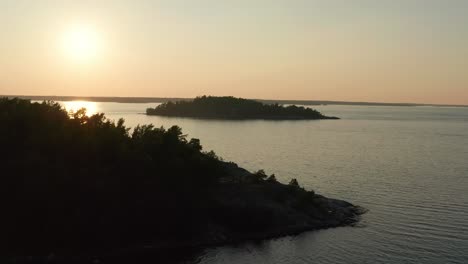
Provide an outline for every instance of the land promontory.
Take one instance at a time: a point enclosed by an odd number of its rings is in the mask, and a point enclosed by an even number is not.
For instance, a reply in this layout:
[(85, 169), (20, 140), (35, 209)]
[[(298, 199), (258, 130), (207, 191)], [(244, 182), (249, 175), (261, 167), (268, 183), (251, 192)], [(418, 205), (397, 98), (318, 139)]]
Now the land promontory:
[(82, 263), (77, 260), (96, 258), (103, 260), (114, 257), (120, 260), (122, 254), (132, 257), (141, 253), (143, 249), (156, 252), (174, 250), (180, 253), (185, 250), (296, 234), (309, 230), (355, 224), (363, 212), (361, 208), (345, 201), (328, 198), (302, 187), (297, 180), (291, 179), (289, 183), (281, 183), (275, 175), (268, 175), (262, 170), (250, 172), (231, 162), (224, 161), (212, 151), (204, 151), (198, 139), (188, 139), (177, 126), (166, 128), (144, 125), (130, 129), (124, 126), (124, 120), (113, 121), (100, 114), (88, 116), (84, 109), (71, 114), (54, 102), (32, 103), (28, 100), (0, 98), (0, 135), (2, 176), (0, 182), (2, 215), (0, 222), (1, 263), (35, 263), (50, 259), (57, 263)]
[(201, 96), (189, 101), (186, 100), (165, 102), (153, 108), (149, 108), (145, 111), (147, 115), (156, 115), (174, 117), (185, 117), (207, 119), (228, 119), (232, 120), (253, 119), (280, 120), (306, 120), (329, 119), (339, 119), (336, 117), (329, 117), (322, 114), (318, 111), (313, 109), (294, 105), (285, 106), (277, 104), (265, 104), (259, 101), (228, 96), (223, 97), (205, 96)]

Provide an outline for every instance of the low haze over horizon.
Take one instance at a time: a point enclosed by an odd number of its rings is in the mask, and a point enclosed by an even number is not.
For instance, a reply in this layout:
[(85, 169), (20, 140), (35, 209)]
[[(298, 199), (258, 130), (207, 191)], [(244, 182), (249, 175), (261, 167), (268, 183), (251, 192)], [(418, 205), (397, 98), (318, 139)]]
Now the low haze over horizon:
[(368, 0), (348, 1), (262, 0), (216, 1), (212, 0), (186, 1), (176, 0), (142, 1), (0, 0), (0, 94), (9, 95), (111, 96), (122, 97), (194, 97), (200, 95), (227, 95), (250, 98), (297, 100), (319, 100), (454, 104), (468, 105), (468, 1), (416, 0), (374, 1)]

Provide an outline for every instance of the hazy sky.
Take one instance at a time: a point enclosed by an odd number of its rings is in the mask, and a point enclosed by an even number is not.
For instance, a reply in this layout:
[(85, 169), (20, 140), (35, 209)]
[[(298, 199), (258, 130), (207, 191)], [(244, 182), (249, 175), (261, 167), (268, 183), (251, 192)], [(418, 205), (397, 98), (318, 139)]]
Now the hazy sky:
[[(187, 1), (175, 0), (109, 0), (79, 1), (55, 0), (0, 0), (0, 94), (44, 95), (121, 96), (187, 97), (206, 94), (215, 95), (230, 95), (253, 98), (439, 103), (468, 104), (468, 1), (464, 0), (315, 0), (234, 0), (230, 1), (200, 0)], [(93, 38), (90, 45), (89, 34), (84, 37), (70, 37), (77, 27), (86, 28)]]

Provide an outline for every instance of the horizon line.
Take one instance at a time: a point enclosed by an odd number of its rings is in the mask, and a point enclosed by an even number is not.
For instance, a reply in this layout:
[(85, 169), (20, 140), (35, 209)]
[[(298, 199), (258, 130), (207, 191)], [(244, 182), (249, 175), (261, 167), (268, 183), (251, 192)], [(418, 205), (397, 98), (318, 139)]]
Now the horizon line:
[[(191, 100), (196, 97), (155, 97), (133, 96), (84, 96), (64, 95), (66, 96), (58, 95), (0, 95), (0, 98), (16, 98), (34, 100), (68, 101), (82, 100), (83, 101), (105, 102), (128, 103), (158, 103), (176, 100)], [(421, 103), (382, 102), (362, 101), (351, 101), (329, 100), (296, 99), (272, 99), (250, 98), (244, 98), (258, 101), (271, 103), (290, 104), (287, 102), (296, 102), (297, 104), (308, 105), (356, 105), (379, 106), (424, 106), (447, 107), (468, 107), (468, 105), (458, 104)], [(242, 98), (244, 97), (233, 96), (233, 97)], [(209, 97), (214, 95), (205, 95)], [(215, 96), (219, 98), (223, 96)]]

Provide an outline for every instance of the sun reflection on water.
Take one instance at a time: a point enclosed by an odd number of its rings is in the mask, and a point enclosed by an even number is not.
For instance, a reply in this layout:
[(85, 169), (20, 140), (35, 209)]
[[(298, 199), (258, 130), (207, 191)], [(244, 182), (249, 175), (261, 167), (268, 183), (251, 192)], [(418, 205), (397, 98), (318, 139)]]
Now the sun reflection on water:
[(63, 107), (65, 108), (67, 112), (75, 112), (81, 109), (81, 108), (85, 108), (86, 110), (86, 115), (89, 116), (96, 114), (98, 111), (98, 107), (96, 102), (82, 101), (68, 101), (66, 102), (62, 102)]

